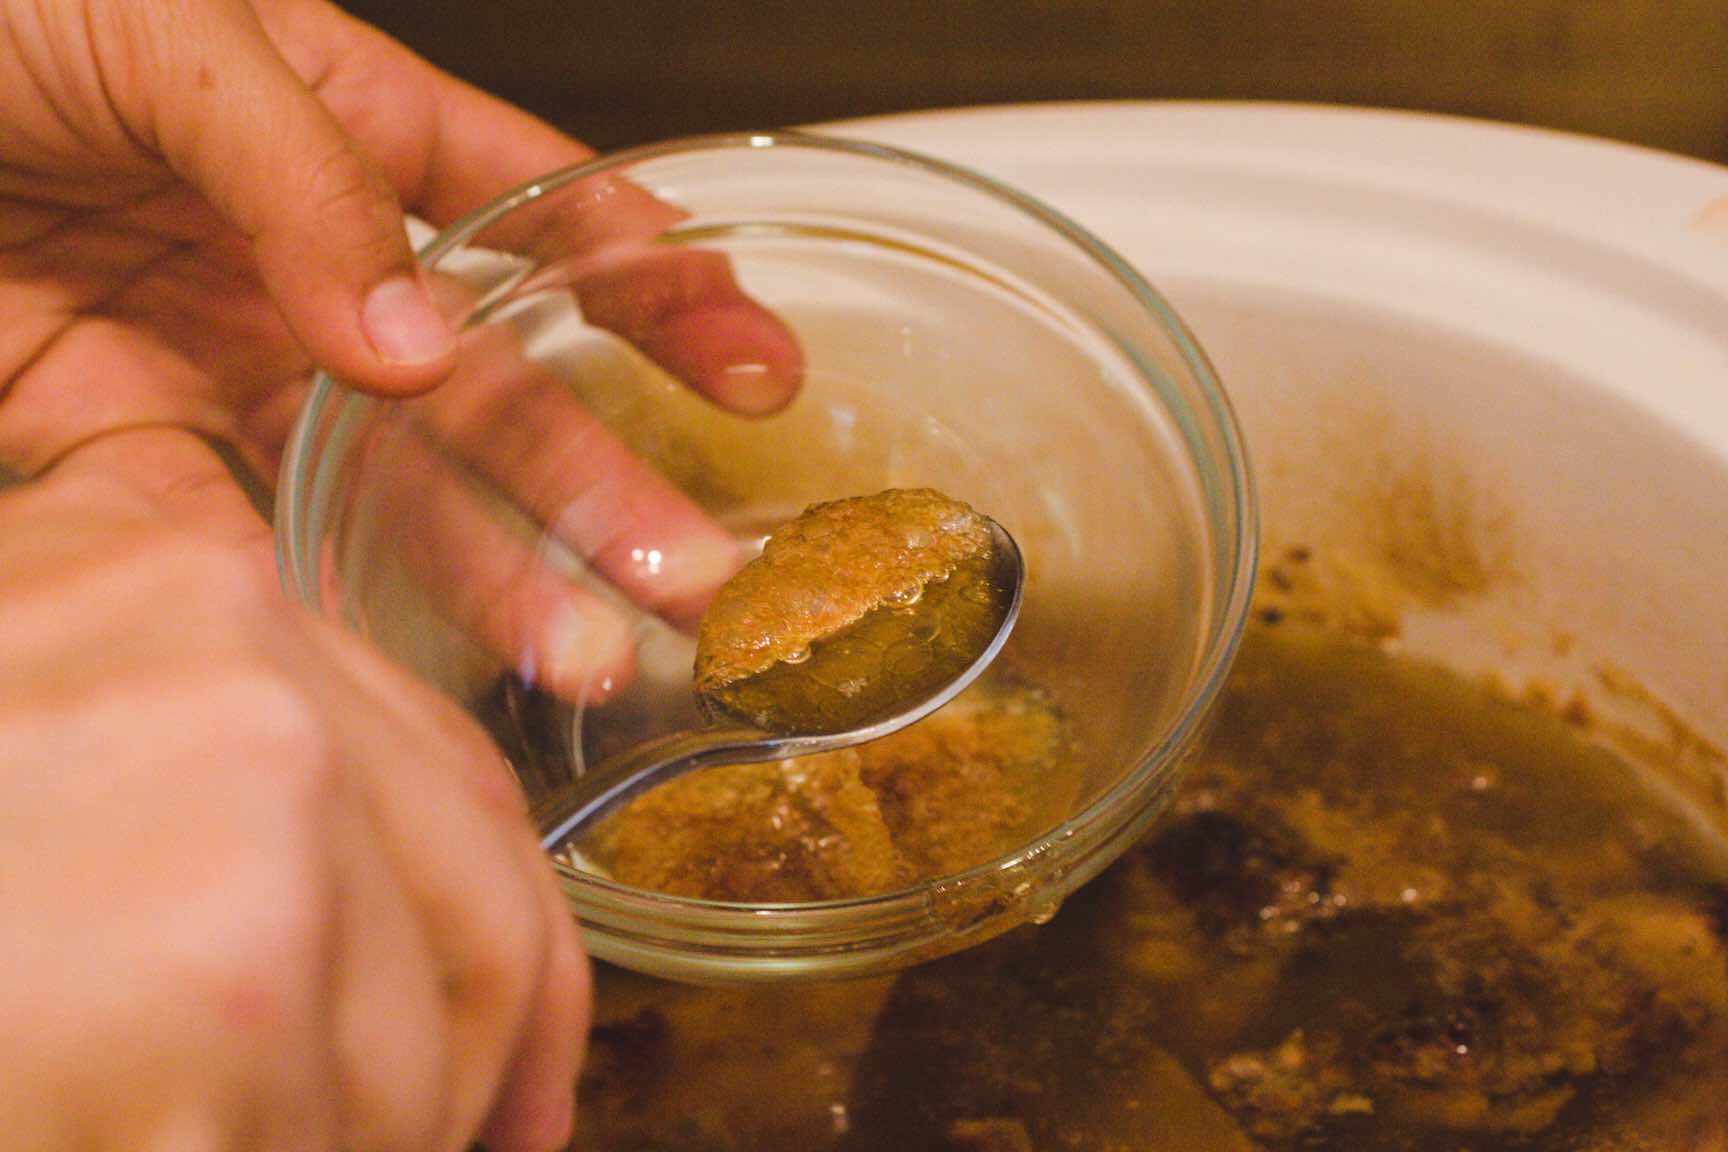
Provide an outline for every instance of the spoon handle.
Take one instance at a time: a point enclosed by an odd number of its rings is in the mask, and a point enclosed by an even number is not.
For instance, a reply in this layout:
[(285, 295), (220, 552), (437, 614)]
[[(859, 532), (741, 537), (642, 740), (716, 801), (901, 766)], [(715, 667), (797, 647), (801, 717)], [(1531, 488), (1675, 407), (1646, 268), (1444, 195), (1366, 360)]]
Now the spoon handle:
[(580, 828), (604, 817), (647, 790), (696, 769), (710, 766), (776, 758), (779, 743), (759, 729), (715, 726), (670, 734), (632, 747), (596, 767), (538, 805), (533, 815), (546, 851), (562, 849)]

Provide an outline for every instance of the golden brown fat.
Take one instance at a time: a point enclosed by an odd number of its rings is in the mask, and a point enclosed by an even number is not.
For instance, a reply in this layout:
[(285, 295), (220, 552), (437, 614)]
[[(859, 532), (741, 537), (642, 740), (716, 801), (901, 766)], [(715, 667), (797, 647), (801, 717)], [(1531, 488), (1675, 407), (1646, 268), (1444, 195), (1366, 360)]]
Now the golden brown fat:
[(784, 662), (796, 662), (813, 644), (851, 626), (872, 610), (915, 599), (927, 584), (947, 578), (959, 564), (991, 549), (991, 534), (987, 520), (965, 504), (930, 489), (892, 489), (880, 493), (813, 505), (773, 534), (761, 554), (721, 589), (700, 624), (695, 670), (696, 690), (705, 694)]

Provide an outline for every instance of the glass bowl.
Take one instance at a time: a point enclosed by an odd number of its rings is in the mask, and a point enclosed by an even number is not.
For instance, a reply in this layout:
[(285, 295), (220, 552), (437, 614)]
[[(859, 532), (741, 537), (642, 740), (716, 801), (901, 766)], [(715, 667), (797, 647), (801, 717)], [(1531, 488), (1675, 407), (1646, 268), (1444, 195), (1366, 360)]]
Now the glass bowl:
[[(1255, 564), (1255, 501), (1237, 424), (1211, 368), (1178, 317), (1138, 274), (1082, 228), (1025, 195), (970, 171), (886, 147), (794, 132), (678, 140), (597, 159), (524, 185), (442, 232), (420, 254), (437, 295), (464, 336), (454, 380), (423, 398), (380, 402), (319, 375), (285, 454), (277, 517), (278, 558), (290, 594), (361, 632), (470, 709), (495, 737), (535, 803), (628, 742), (691, 721), (689, 628), (710, 582), (741, 561), (775, 525), (812, 502), (897, 487), (936, 487), (995, 517), (1018, 539), (1029, 566), (1022, 618), (1000, 660), (1060, 706), (1074, 785), (1064, 806), (997, 858), (892, 891), (845, 900), (751, 904), (673, 896), (620, 884), (576, 855), (554, 859), (593, 956), (653, 974), (684, 979), (775, 979), (869, 974), (942, 954), (1049, 915), (1148, 826), (1193, 755), (1244, 624)], [(769, 416), (774, 379), (802, 378), (795, 401)]]

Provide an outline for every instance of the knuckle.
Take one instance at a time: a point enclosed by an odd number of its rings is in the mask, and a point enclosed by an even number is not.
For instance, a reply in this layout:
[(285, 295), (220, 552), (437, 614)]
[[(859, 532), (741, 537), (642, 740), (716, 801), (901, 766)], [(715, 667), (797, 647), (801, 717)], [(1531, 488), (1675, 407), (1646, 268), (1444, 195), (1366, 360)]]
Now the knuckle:
[(342, 209), (357, 204), (366, 204), (376, 195), (378, 190), (369, 173), (357, 156), (343, 144), (329, 142), (306, 165), (304, 177), (307, 192), (314, 207), (325, 211)]
[(484, 931), (475, 939), (466, 974), (470, 987), (502, 1003), (525, 1003), (542, 974), (550, 931), (544, 919), (543, 906), (522, 876), (513, 884), (501, 885), (482, 912)]
[(317, 1009), (327, 931), (325, 910), (311, 894), (295, 895), (276, 889), (268, 906), (232, 923), (230, 933), (207, 951), (207, 959), (189, 963), (181, 978), (185, 1002), (202, 1006), (219, 1035), (235, 1040), (240, 1051), (251, 1051), (259, 1042), (284, 1039), (303, 1030)]
[(207, 905), (199, 938), (178, 948), (172, 979), (176, 994), (169, 999), (200, 1015), (224, 1045), (239, 1053), (254, 1053), (273, 1041), (286, 1044), (316, 1024), (335, 917), (318, 862), (304, 845), (298, 852), (289, 849), (267, 861), (235, 863), (222, 877), (212, 878), (203, 895)]
[(251, 759), (274, 769), (276, 776), (295, 780), (304, 800), (320, 803), (330, 794), (338, 762), (333, 735), (318, 701), (286, 672), (268, 664), (252, 661), (230, 672), (223, 689), (235, 714), (245, 718), (244, 739)]
[(304, 194), (319, 220), (366, 220), (375, 255), (394, 251), (393, 219), (396, 209), (394, 194), (361, 156), (340, 139), (328, 145), (307, 164), (304, 177)]
[(227, 1008), (234, 1023), (250, 1032), (272, 1033), (297, 1010), (303, 1010), (317, 981), (327, 929), (327, 912), (321, 900), (308, 887), (295, 885), (274, 894), (269, 908), (258, 913), (250, 924), (251, 936), (238, 960), (228, 968), (225, 985)]

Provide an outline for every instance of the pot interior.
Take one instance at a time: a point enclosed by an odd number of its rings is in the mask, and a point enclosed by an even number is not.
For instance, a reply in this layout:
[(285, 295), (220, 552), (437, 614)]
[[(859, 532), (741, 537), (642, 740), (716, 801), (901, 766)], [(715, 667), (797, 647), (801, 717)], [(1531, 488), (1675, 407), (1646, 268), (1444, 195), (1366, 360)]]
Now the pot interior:
[(1728, 470), (1683, 433), (1543, 363), (1406, 317), (1192, 282), (1172, 291), (1234, 392), (1261, 478), (1267, 534), (1255, 617), (1212, 743), (1161, 825), (1052, 921), (891, 979), (795, 988), (676, 988), (605, 969), (579, 1147), (894, 1148), (1346, 1148), (1697, 1149), (1723, 1137), (1728, 1062), (1728, 852), (1718, 718), (1728, 713), (1720, 660), (1728, 626), (1711, 575), (1728, 570)]
[[(1728, 566), (1728, 421), (1722, 418), (1728, 287), (1658, 215), (1728, 193), (1728, 177), (1653, 159), (1600, 158), (1592, 145), (1419, 120), (1377, 125), (1316, 112), (1122, 108), (919, 120), (861, 128), (982, 165), (1070, 209), (1152, 273), (1213, 358), (1241, 414), (1261, 487), (1265, 545), (1253, 623), (1206, 754), (1159, 827), (1051, 921), (893, 978), (800, 988), (675, 988), (604, 969), (578, 1148), (1083, 1149), (1709, 1149), (1728, 1139), (1728, 613), (1718, 591)], [(1492, 200), (1537, 170), (1558, 181), (1537, 209), (1494, 209)], [(1667, 254), (1667, 269), (1597, 242), (1608, 217)], [(1647, 168), (1625, 193), (1608, 190), (1621, 163)], [(1441, 185), (1449, 161), (1481, 178)]]

